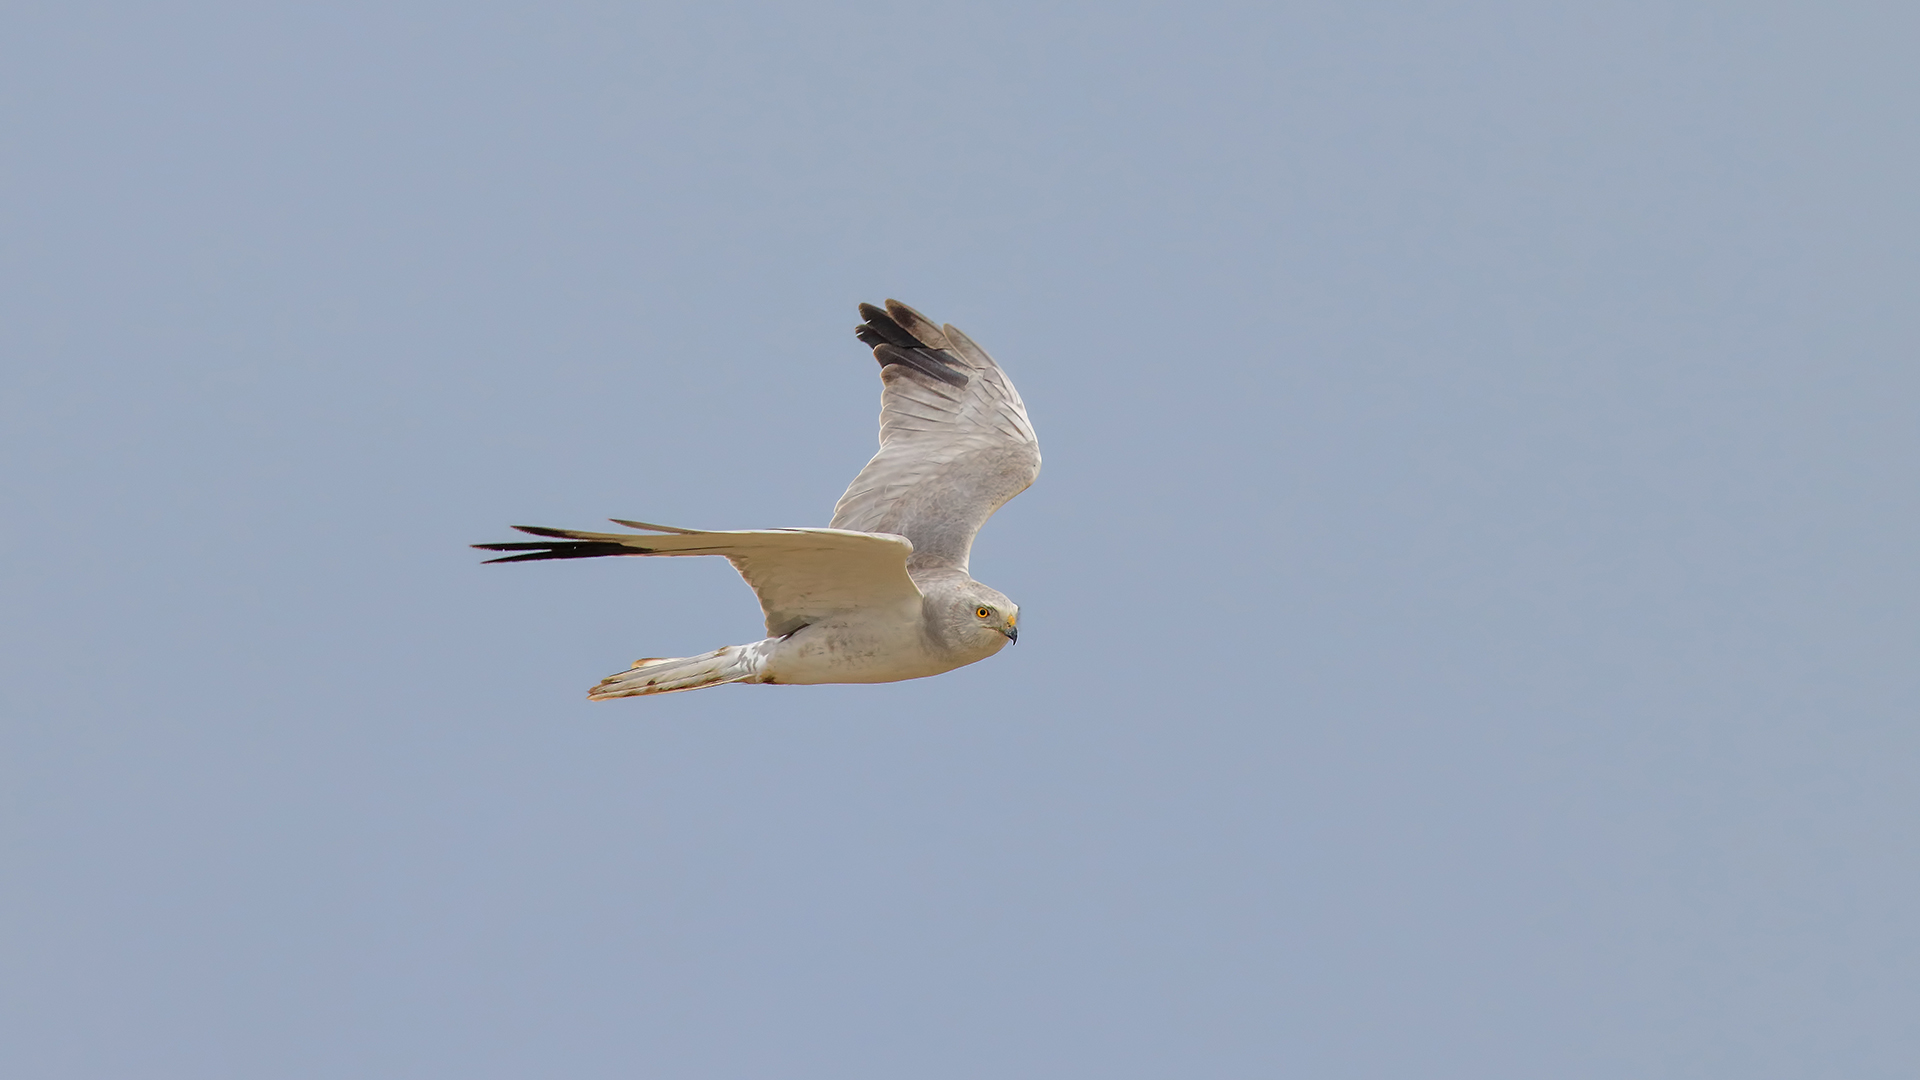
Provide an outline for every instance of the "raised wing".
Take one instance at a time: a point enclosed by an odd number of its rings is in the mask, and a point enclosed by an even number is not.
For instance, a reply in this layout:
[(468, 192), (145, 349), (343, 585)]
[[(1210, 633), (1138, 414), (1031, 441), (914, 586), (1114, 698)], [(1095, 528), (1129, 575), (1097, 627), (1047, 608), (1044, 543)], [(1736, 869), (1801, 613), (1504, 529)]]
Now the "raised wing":
[(883, 385), (879, 451), (854, 480), (836, 506), (832, 528), (902, 535), (912, 542), (911, 570), (949, 568), (966, 572), (973, 537), (993, 512), (1032, 483), (1041, 466), (1037, 440), (1018, 392), (992, 358), (952, 325), (939, 327), (909, 306), (887, 299), (885, 310), (862, 303), (863, 324), (855, 331), (881, 364)]
[(615, 519), (617, 524), (648, 531), (646, 535), (601, 533), (515, 525), (516, 530), (558, 541), (479, 544), (476, 549), (522, 553), (487, 561), (506, 562), (626, 555), (718, 555), (727, 558), (759, 596), (769, 636), (780, 637), (823, 618), (850, 611), (909, 605), (917, 614), (923, 596), (906, 571), (913, 546), (900, 536), (836, 529), (800, 528), (742, 531), (695, 531)]

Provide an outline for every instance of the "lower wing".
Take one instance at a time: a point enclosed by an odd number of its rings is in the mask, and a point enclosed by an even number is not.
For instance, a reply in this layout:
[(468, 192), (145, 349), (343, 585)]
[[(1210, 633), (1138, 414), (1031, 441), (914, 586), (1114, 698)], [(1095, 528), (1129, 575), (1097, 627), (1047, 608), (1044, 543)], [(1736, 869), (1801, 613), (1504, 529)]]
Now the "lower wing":
[(516, 552), (489, 563), (636, 555), (718, 555), (728, 559), (758, 595), (770, 636), (782, 636), (821, 618), (853, 610), (919, 604), (922, 596), (906, 570), (912, 544), (898, 535), (834, 529), (804, 528), (733, 531), (698, 531), (616, 519), (616, 523), (647, 532), (618, 534), (515, 525), (516, 530), (550, 540), (472, 545), (485, 551)]

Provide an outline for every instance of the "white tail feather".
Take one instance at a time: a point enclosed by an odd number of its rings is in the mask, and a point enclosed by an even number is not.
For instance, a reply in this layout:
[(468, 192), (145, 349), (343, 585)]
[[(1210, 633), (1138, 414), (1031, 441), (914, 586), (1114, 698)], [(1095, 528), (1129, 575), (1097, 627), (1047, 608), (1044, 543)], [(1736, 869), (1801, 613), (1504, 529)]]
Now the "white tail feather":
[(735, 645), (692, 657), (639, 660), (630, 670), (605, 678), (589, 692), (589, 700), (606, 700), (621, 697), (668, 693), (702, 688), (732, 682), (758, 682), (775, 641), (769, 639), (746, 645)]

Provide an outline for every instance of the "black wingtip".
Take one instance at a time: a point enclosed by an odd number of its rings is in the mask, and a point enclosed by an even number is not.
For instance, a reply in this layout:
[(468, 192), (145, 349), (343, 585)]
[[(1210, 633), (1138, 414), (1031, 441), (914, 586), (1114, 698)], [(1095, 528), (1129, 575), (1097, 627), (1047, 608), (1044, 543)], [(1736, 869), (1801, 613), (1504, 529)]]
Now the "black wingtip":
[[(855, 329), (856, 337), (874, 350), (875, 358), (883, 368), (898, 363), (953, 386), (965, 387), (970, 379), (958, 358), (948, 351), (922, 340), (906, 327), (888, 310), (862, 302), (858, 309), (866, 322)], [(908, 314), (909, 322), (916, 318), (932, 326), (931, 321), (898, 301), (889, 300), (888, 305)]]
[[(543, 552), (515, 555), (483, 560), (482, 565), (523, 561), (536, 561), (559, 557)], [(475, 545), (481, 547), (486, 545)]]
[(875, 337), (885, 342), (903, 348), (923, 348), (926, 344), (918, 340), (892, 317), (887, 310), (863, 302), (859, 306), (860, 313), (865, 322), (861, 327), (856, 329), (856, 335), (870, 345), (879, 344), (869, 339)]
[[(479, 550), (520, 553), (499, 558), (484, 560), (482, 564), (563, 559), (570, 559), (649, 554), (649, 550), (615, 542), (601, 541), (572, 541), (568, 542), (515, 542), (476, 544), (470, 546)], [(552, 530), (515, 526), (524, 531), (537, 534), (566, 535)]]
[(883, 367), (894, 364), (899, 364), (958, 387), (965, 387), (969, 380), (968, 374), (950, 365), (942, 351), (925, 349), (902, 349), (889, 344), (884, 344), (874, 348), (875, 355)]

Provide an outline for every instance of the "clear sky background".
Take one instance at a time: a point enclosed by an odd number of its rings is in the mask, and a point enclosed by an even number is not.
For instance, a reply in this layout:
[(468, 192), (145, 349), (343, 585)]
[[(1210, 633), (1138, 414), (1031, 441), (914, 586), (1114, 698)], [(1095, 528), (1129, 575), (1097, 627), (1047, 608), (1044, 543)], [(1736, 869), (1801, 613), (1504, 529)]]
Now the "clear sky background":
[[(0, 1072), (10, 1077), (1327, 1078), (1911, 1078), (1920, 1068), (1920, 149), (1919, 17), (1897, 4), (545, 4), (12, 4), (0, 22), (0, 843)], [(878, 369), (851, 334), (857, 302), (895, 296), (968, 330), (1023, 390), (1047, 459), (1039, 482), (983, 531), (973, 571), (1023, 605), (1021, 644), (943, 678), (877, 687), (740, 687), (589, 705), (584, 689), (634, 660), (758, 638), (758, 608), (724, 562), (631, 560), (483, 567), (467, 547), (523, 522), (592, 528), (609, 515), (713, 528), (819, 524), (874, 446)]]

